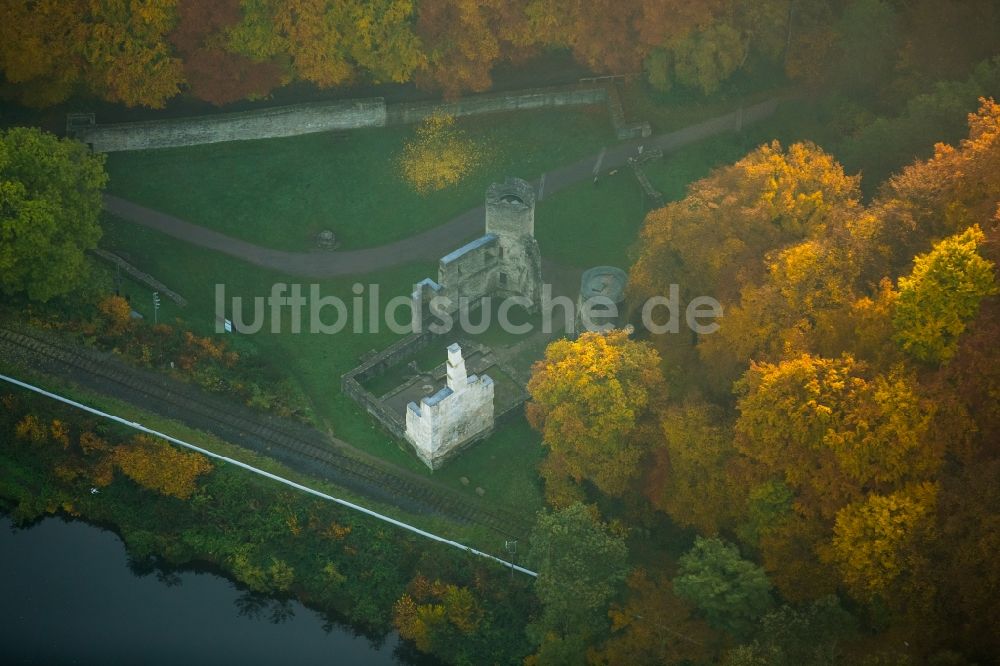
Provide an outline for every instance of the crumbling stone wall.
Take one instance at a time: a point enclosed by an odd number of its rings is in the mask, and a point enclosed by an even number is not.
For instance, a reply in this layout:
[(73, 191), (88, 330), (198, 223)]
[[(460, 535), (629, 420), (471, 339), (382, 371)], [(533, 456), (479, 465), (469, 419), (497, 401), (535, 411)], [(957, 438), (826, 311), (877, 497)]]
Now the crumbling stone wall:
[(607, 103), (608, 93), (606, 86), (588, 86), (572, 85), (564, 86), (472, 95), (448, 102), (422, 102), (390, 104), (387, 110), (387, 124), (392, 125), (418, 123), (437, 110), (457, 117), (510, 111), (546, 108), (581, 106)]
[(450, 302), (441, 301), (445, 311), (456, 312), (463, 297), (473, 306), (485, 296), (521, 296), (528, 299), (527, 308), (533, 308), (539, 305), (542, 281), (540, 249), (533, 234), (534, 224), (535, 193), (533, 187), (522, 179), (507, 177), (503, 183), (493, 183), (487, 191), (485, 208), (486, 230), (485, 235), (440, 258), (437, 281), (427, 278), (418, 283), (413, 294), (418, 306), (425, 309), (434, 297), (447, 298)]
[(321, 132), (417, 123), (435, 111), (441, 111), (457, 116), (463, 116), (532, 109), (580, 106), (607, 103), (608, 91), (604, 86), (586, 86), (575, 85), (468, 96), (452, 102), (426, 102), (386, 104), (383, 97), (308, 103), (222, 114), (140, 122), (73, 126), (73, 135), (99, 152), (111, 152), (185, 146), (228, 141), (273, 138)]

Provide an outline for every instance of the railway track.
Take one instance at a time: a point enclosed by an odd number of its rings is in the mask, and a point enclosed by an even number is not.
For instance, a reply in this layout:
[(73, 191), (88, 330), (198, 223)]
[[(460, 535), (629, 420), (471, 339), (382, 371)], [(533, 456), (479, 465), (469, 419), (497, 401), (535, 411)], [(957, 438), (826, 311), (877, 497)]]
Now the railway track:
[(298, 471), (323, 479), (357, 494), (417, 515), (434, 515), (465, 524), (473, 524), (489, 528), (503, 538), (525, 538), (531, 518), (502, 507), (489, 506), (417, 475), (351, 449), (348, 445), (307, 426), (259, 413), (193, 386), (154, 372), (130, 366), (110, 354), (57, 341), (38, 331), (0, 328), (0, 355), (44, 373), (63, 377), (146, 410), (211, 433), (226, 441), (275, 459)]

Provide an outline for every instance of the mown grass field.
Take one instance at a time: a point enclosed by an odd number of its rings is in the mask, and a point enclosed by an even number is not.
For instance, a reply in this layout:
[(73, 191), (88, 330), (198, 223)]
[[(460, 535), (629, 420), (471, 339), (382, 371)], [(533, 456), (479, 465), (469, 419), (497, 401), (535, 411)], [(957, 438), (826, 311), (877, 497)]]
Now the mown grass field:
[[(337, 335), (290, 333), (286, 310), (282, 331), (232, 337), (231, 344), (243, 354), (257, 354), (291, 378), (308, 398), (318, 426), (366, 451), (421, 474), (431, 474), (405, 447), (384, 433), (366, 413), (340, 392), (340, 375), (357, 364), (364, 353), (383, 348), (400, 337), (387, 330), (354, 334), (350, 323)], [(542, 200), (536, 212), (536, 233), (545, 259), (580, 268), (607, 263), (628, 269), (630, 249), (637, 239), (647, 208), (633, 174), (626, 167), (613, 176), (605, 176), (598, 187), (587, 181)], [(160, 312), (166, 317), (179, 316), (197, 333), (214, 334), (216, 284), (225, 284), (227, 297), (242, 296), (246, 304), (255, 296), (267, 296), (275, 282), (305, 282), (246, 264), (239, 260), (195, 247), (123, 221), (106, 218), (103, 246), (118, 252), (189, 299), (191, 305), (182, 311), (169, 306)], [(468, 494), (481, 486), (487, 498), (532, 514), (542, 506), (541, 485), (535, 468), (544, 453), (538, 437), (520, 416), (508, 420), (492, 438), (473, 447), (434, 475), (437, 480)], [(742, 134), (725, 134), (681, 150), (646, 168), (652, 181), (670, 201), (682, 197), (689, 182), (708, 174), (713, 167), (734, 161), (761, 142), (782, 133), (776, 123), (765, 123)], [(322, 294), (335, 294), (350, 304), (353, 283), (379, 284), (383, 299), (409, 293), (412, 283), (437, 271), (433, 262), (406, 264), (388, 271), (319, 282)], [(309, 164), (295, 165), (284, 140), (202, 146), (208, 165), (191, 165), (211, 173), (214, 159), (237, 164), (236, 155), (245, 151), (267, 155), (273, 142), (287, 180), (312, 178)], [(155, 154), (117, 155), (120, 164), (112, 166), (116, 194), (159, 207), (148, 195), (167, 196), (167, 191), (138, 170), (123, 180), (121, 170), (123, 159), (151, 160)], [(502, 177), (504, 165), (467, 182), (447, 196), (456, 213), (480, 202), (485, 182)], [(411, 221), (404, 211), (386, 206), (385, 215), (397, 215), (379, 233), (391, 228), (405, 237)], [(148, 315), (149, 292), (137, 285), (128, 285), (137, 295), (133, 299), (139, 310)], [(510, 344), (509, 336), (492, 330), (475, 337), (488, 344)], [(175, 201), (176, 206), (197, 206), (200, 193)], [(571, 159), (565, 153), (547, 163), (551, 168)], [(175, 159), (164, 159), (163, 168), (179, 169)], [(194, 221), (198, 220), (175, 207), (164, 208)], [(208, 207), (207, 215), (219, 214), (219, 208)], [(260, 180), (257, 188), (266, 192), (269, 186)], [(306, 138), (320, 146), (319, 135)], [(579, 112), (567, 115), (580, 123)], [(464, 190), (470, 199), (461, 203)], [(234, 178), (220, 172), (218, 178)], [(275, 191), (284, 192), (280, 181)]]
[[(308, 398), (318, 427), (374, 455), (424, 475), (432, 475), (401, 442), (395, 441), (350, 399), (340, 392), (340, 376), (358, 363), (361, 355), (373, 349), (382, 349), (400, 337), (383, 327), (379, 332), (352, 333), (351, 320), (340, 334), (328, 335), (308, 333), (308, 314), (301, 333), (290, 333), (287, 307), (280, 332), (272, 334), (267, 325), (257, 334), (230, 337), (230, 345), (241, 353), (259, 355), (294, 381)], [(190, 305), (178, 313), (192, 330), (203, 335), (214, 335), (216, 284), (224, 284), (230, 307), (232, 296), (241, 296), (246, 304), (256, 296), (267, 296), (274, 282), (302, 282), (210, 251), (195, 248), (161, 234), (107, 217), (102, 245), (123, 254), (189, 299)], [(433, 473), (434, 478), (451, 487), (471, 494), (481, 486), (486, 497), (530, 514), (542, 507), (541, 490), (535, 467), (542, 454), (540, 439), (519, 416), (488, 440), (481, 443), (443, 469)], [(351, 288), (355, 281), (379, 284), (384, 298), (409, 293), (412, 283), (431, 273), (435, 266), (417, 262), (375, 275), (347, 279), (318, 281), (322, 295), (336, 295), (349, 304), (353, 295)], [(248, 304), (246, 311), (248, 320), (253, 317)], [(329, 322), (333, 315), (323, 313)], [(460, 483), (463, 476), (471, 483)]]
[(456, 126), (465, 131), (477, 147), (478, 166), (457, 186), (425, 195), (416, 194), (402, 178), (395, 162), (407, 140), (414, 135), (414, 126), (357, 130), (345, 133), (321, 133), (287, 138), (220, 143), (200, 146), (109, 154), (110, 192), (186, 220), (263, 246), (288, 250), (304, 250), (315, 246), (314, 235), (327, 228), (335, 232), (344, 250), (368, 247), (398, 240), (443, 223), (482, 202), (486, 186), (508, 174), (532, 180), (551, 169), (595, 153), (614, 140), (607, 112), (603, 105), (571, 110), (565, 109), (510, 113), (456, 119)]

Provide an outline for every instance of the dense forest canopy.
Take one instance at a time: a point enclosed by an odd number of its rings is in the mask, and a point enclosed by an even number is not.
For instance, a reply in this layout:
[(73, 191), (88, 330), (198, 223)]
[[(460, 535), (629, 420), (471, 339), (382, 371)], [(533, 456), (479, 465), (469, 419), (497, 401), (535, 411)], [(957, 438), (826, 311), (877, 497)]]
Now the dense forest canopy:
[[(1000, 104), (983, 99), (979, 111), (968, 116), (969, 136), (956, 146), (938, 144), (931, 159), (915, 162), (890, 178), (870, 203), (860, 201), (859, 181), (814, 143), (767, 144), (689, 186), (686, 197), (648, 214), (630, 277), (631, 298), (637, 302), (677, 282), (691, 295), (711, 294), (725, 306), (720, 329), (692, 341), (690, 332), (629, 336), (623, 330), (552, 343), (533, 371), (528, 418), (543, 434), (548, 454), (541, 466), (548, 504), (566, 513), (588, 502), (595, 519), (639, 529), (660, 512), (702, 534), (678, 561), (662, 560), (632, 571), (626, 607), (663, 607), (668, 626), (623, 620), (614, 606), (603, 627), (604, 643), (553, 624), (539, 640), (538, 663), (564, 663), (551, 657), (585, 641), (602, 647), (592, 655), (640, 655), (650, 663), (678, 663), (701, 652), (665, 638), (671, 629), (697, 637), (727, 664), (925, 663), (908, 661), (933, 657), (936, 663), (986, 663), (997, 654), (997, 530), (984, 529), (1000, 512), (994, 487), (999, 466), (996, 396), (1000, 395), (997, 262), (1000, 237)], [(815, 639), (811, 648), (780, 626), (788, 621)]]
[(523, 62), (552, 49), (570, 50), (579, 63), (598, 74), (643, 74), (654, 88), (668, 91), (674, 84), (711, 94), (734, 74), (764, 68), (783, 70), (789, 79), (813, 86), (836, 84), (857, 93), (905, 99), (926, 82), (963, 76), (970, 65), (994, 53), (1000, 29), (1000, 8), (990, 0), (896, 2), (888, 0), (702, 0), (373, 0), (13, 0), (0, 5), (0, 61), (4, 95), (32, 108), (59, 104), (75, 94), (89, 94), (111, 102), (159, 108), (182, 91), (217, 105), (263, 97), (281, 85), (303, 80), (322, 88), (369, 82), (408, 82), (450, 96), (489, 89), (496, 64)]
[[(731, 151), (692, 176), (680, 158), (667, 164), (680, 184), (665, 205), (634, 213), (628, 267), (629, 328), (562, 338), (534, 349), (524, 424), (509, 431), (535, 448), (525, 466), (537, 516), (523, 563), (538, 570), (538, 580), (502, 586), (506, 572), (432, 554), (361, 521), (344, 526), (290, 494), (263, 513), (235, 473), (142, 436), (121, 442), (8, 394), (0, 396), (13, 454), (33, 482), (5, 485), (25, 520), (60, 510), (73, 516), (76, 485), (166, 498), (184, 542), (133, 517), (110, 516), (180, 562), (212, 556), (251, 590), (349, 602), (356, 619), (398, 631), (414, 648), (454, 663), (775, 665), (954, 666), (992, 663), (1000, 653), (1000, 436), (1000, 79), (1000, 4), (992, 0), (137, 0), (8, 0), (0, 4), (0, 96), (30, 109), (91, 100), (158, 109), (179, 96), (219, 105), (262, 98), (297, 81), (323, 88), (406, 83), (444, 98), (491, 89), (498, 65), (520, 66), (559, 51), (593, 73), (633, 75), (645, 110), (668, 117), (681, 97), (736, 107), (736, 80), (758, 76), (755, 93), (790, 90), (777, 120), (804, 123), (791, 142), (726, 130)], [(273, 366), (249, 336), (200, 337), (183, 321), (149, 324), (134, 317), (133, 303), (93, 282), (86, 254), (116, 222), (101, 216), (106, 160), (79, 142), (16, 126), (0, 133), (0, 294), (40, 322), (150, 368), (159, 368), (279, 417), (306, 417), (291, 351)], [(431, 198), (479, 169), (497, 168), (495, 146), (445, 114), (431, 114), (400, 145), (392, 166), (419, 196)], [(714, 297), (724, 313), (715, 332), (653, 332), (639, 318), (643, 303), (676, 287), (683, 299)], [(375, 429), (366, 421), (323, 425), (345, 439)], [(823, 121), (793, 107), (812, 92)], [(323, 401), (336, 371), (323, 352)], [(603, 197), (627, 177), (599, 188), (598, 167), (591, 192)], [(333, 542), (339, 548), (324, 562), (314, 556)], [(176, 256), (203, 257), (181, 244)]]

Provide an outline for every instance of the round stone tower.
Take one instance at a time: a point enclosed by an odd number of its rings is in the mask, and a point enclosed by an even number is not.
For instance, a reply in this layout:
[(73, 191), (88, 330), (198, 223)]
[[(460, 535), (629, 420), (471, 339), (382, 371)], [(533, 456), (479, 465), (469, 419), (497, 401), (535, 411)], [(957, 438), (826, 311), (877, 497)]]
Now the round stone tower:
[(594, 331), (610, 327), (619, 328), (625, 320), (625, 290), (627, 283), (627, 274), (620, 268), (609, 266), (596, 266), (585, 271), (581, 277), (581, 284), (577, 302), (576, 334), (589, 330)]
[(508, 177), (501, 183), (493, 183), (487, 190), (485, 204), (486, 233), (504, 237), (518, 238), (525, 236), (534, 237), (534, 224), (535, 192), (531, 184), (519, 178)]

